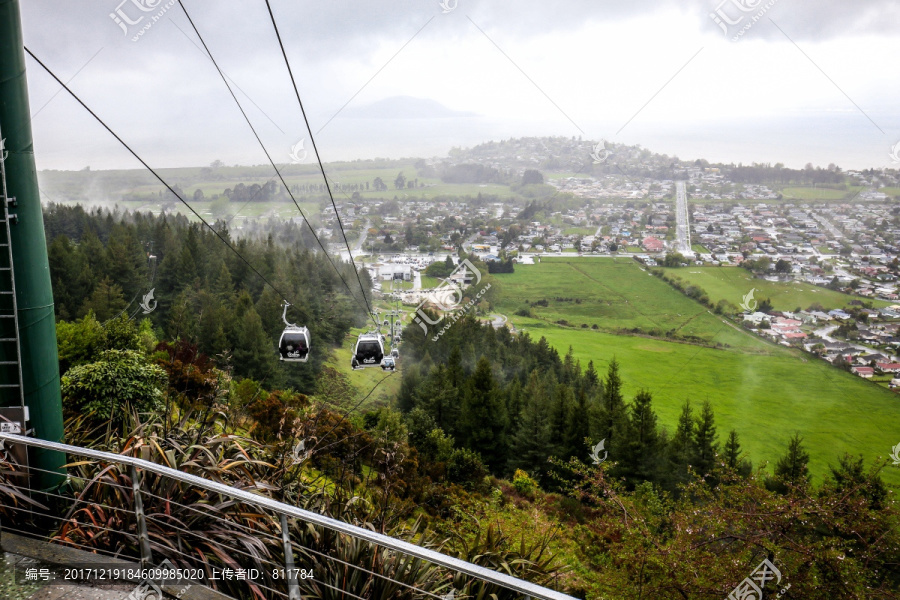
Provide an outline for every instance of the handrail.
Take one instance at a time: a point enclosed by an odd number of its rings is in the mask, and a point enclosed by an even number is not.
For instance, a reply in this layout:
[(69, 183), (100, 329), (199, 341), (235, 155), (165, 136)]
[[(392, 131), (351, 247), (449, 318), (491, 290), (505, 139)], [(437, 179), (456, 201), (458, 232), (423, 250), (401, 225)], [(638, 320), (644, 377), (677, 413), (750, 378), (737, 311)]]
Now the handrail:
[(262, 506), (278, 514), (300, 519), (383, 546), (509, 589), (539, 600), (576, 600), (571, 596), (419, 546), (309, 511), (288, 505), (280, 502), (145, 460), (118, 454), (83, 448), (14, 434), (0, 433), (0, 441), (4, 441), (127, 465), (164, 476), (245, 502)]

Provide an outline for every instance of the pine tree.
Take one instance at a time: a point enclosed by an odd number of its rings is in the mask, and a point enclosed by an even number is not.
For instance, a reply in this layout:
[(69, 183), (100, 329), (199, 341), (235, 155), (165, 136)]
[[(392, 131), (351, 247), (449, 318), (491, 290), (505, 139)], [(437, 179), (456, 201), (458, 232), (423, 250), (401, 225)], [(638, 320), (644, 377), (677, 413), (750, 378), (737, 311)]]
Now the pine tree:
[(245, 313), (236, 326), (237, 342), (234, 349), (234, 368), (235, 376), (242, 377), (248, 377), (262, 382), (268, 380), (274, 375), (275, 354), (275, 342), (268, 337), (264, 330), (260, 316), (252, 306)]
[(234, 293), (234, 284), (231, 275), (225, 262), (223, 261), (213, 284), (212, 291), (219, 299), (226, 302), (232, 300)]
[(787, 453), (777, 461), (775, 468), (776, 488), (783, 493), (787, 491), (788, 486), (794, 486), (804, 488), (809, 484), (809, 473), (808, 469), (809, 455), (803, 446), (803, 439), (796, 432), (789, 442)]
[(518, 427), (513, 436), (510, 451), (510, 469), (520, 469), (541, 477), (545, 474), (547, 464), (547, 459), (550, 454), (551, 439), (548, 421), (548, 412), (546, 387), (537, 370), (533, 370), (523, 391), (522, 398), (522, 406)]
[(713, 408), (707, 400), (703, 405), (699, 416), (694, 424), (693, 431), (694, 445), (691, 463), (697, 473), (702, 476), (714, 473), (716, 465), (716, 455), (718, 448), (717, 436)]
[(570, 345), (566, 354), (563, 360), (563, 369), (562, 380), (564, 384), (571, 385), (576, 381), (581, 371), (580, 366), (574, 358), (574, 351), (572, 346)]
[(522, 408), (522, 387), (518, 379), (514, 379), (506, 389), (506, 403), (507, 413), (509, 420), (509, 431), (512, 432), (518, 430), (519, 418)]
[(209, 356), (213, 356), (230, 349), (224, 327), (226, 323), (232, 322), (225, 316), (225, 310), (214, 294), (206, 290), (201, 290), (198, 294), (198, 303), (200, 307), (200, 322), (198, 336), (198, 345), (201, 351)]
[(168, 313), (168, 324), (166, 330), (168, 338), (174, 340), (184, 340), (192, 343), (196, 342), (198, 335), (197, 311), (194, 295), (191, 290), (184, 290), (175, 297)]
[(656, 415), (652, 407), (652, 393), (642, 389), (635, 397), (629, 408), (627, 434), (618, 447), (620, 451), (613, 457), (617, 462), (616, 475), (624, 477), (630, 489), (645, 481), (656, 482), (660, 473), (662, 456)]
[(494, 380), (491, 365), (487, 358), (481, 357), (478, 361), (474, 372), (468, 383), (463, 402), (463, 409), (461, 417), (463, 438), (470, 449), (480, 454), (493, 473), (502, 473), (506, 461), (507, 447), (506, 433), (508, 421), (504, 404)]
[(397, 397), (397, 408), (404, 414), (409, 412), (415, 408), (417, 403), (417, 389), (422, 382), (419, 364), (412, 364), (404, 369), (399, 391)]
[(578, 393), (574, 403), (569, 411), (568, 422), (565, 433), (564, 442), (566, 452), (560, 457), (566, 459), (576, 456), (585, 456), (586, 452), (587, 442), (590, 435), (589, 424), (589, 407), (587, 397), (584, 391)]
[(839, 457), (839, 466), (829, 465), (829, 470), (833, 479), (833, 484), (836, 491), (842, 496), (849, 494), (864, 499), (870, 509), (877, 511), (882, 509), (888, 497), (888, 491), (878, 472), (878, 466), (867, 472), (864, 468), (864, 461), (862, 456), (854, 457), (847, 452)]
[(80, 247), (73, 244), (68, 237), (62, 235), (57, 237), (50, 243), (48, 251), (49, 257), (50, 273), (57, 317), (63, 320), (71, 320), (77, 316), (80, 305), (92, 290), (95, 278), (89, 266), (86, 258), (82, 255)]
[(675, 432), (669, 444), (670, 451), (669, 455), (671, 466), (667, 480), (667, 487), (671, 490), (679, 483), (685, 483), (688, 479), (688, 466), (692, 457), (695, 453), (693, 429), (694, 424), (693, 411), (690, 401), (686, 400), (682, 407), (682, 411), (677, 424)]
[(570, 448), (566, 442), (566, 434), (569, 424), (571, 406), (574, 402), (570, 386), (560, 382), (554, 389), (550, 405), (549, 424), (551, 442), (552, 446), (550, 450), (552, 454), (560, 458), (567, 459), (570, 455)]
[(598, 436), (607, 441), (606, 447), (612, 449), (613, 445), (623, 433), (626, 426), (627, 417), (626, 408), (621, 390), (622, 386), (618, 363), (615, 358), (610, 362), (604, 385), (603, 406), (601, 411)]
[(122, 289), (111, 281), (107, 276), (96, 285), (94, 290), (88, 298), (82, 303), (80, 314), (84, 316), (93, 311), (98, 321), (103, 322), (116, 316), (126, 308), (126, 303), (123, 297)]
[(423, 382), (414, 392), (415, 405), (422, 408), (432, 417), (438, 427), (446, 432), (455, 433), (458, 429), (458, 424), (460, 407), (457, 391), (453, 386), (449, 385), (447, 370), (442, 363), (433, 368)]
[(595, 368), (593, 361), (589, 361), (589, 362), (583, 378), (586, 390), (589, 393), (593, 392), (600, 384), (599, 376)]
[(174, 274), (176, 289), (182, 289), (192, 285), (198, 274), (195, 257), (192, 253), (188, 244), (184, 244), (181, 249), (176, 260)]
[(725, 464), (730, 468), (742, 476), (746, 477), (752, 470), (752, 466), (749, 460), (743, 457), (738, 435), (734, 429), (732, 429), (723, 450)]

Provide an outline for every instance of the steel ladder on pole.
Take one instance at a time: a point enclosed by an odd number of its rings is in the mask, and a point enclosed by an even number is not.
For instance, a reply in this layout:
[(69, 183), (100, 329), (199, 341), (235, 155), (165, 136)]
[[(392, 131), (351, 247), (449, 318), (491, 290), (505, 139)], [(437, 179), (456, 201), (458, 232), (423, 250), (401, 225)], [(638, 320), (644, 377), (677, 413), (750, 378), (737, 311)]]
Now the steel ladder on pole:
[[(0, 345), (5, 351), (0, 354), (0, 368), (6, 376), (0, 382), (0, 397), (12, 399), (6, 392), (17, 390), (18, 401), (24, 412), (25, 408), (20, 345), (18, 310), (16, 295), (11, 233), (11, 224), (16, 222), (16, 215), (10, 215), (9, 208), (16, 205), (16, 199), (8, 197), (5, 164), (7, 153), (0, 142), (0, 178), (2, 185), (0, 200), (2, 204), (0, 231), (3, 235), (0, 242), (0, 313)], [(1, 259), (6, 256), (6, 263)]]

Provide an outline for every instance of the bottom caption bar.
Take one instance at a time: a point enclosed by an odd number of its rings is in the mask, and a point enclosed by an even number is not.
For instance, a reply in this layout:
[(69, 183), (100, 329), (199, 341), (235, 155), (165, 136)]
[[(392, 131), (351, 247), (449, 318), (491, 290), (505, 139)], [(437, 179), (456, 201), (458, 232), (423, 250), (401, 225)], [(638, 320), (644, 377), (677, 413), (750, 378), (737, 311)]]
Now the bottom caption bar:
[(253, 568), (208, 567), (208, 570), (176, 567), (166, 559), (157, 567), (143, 567), (132, 565), (94, 563), (59, 566), (48, 565), (29, 559), (25, 559), (16, 564), (14, 570), (16, 583), (37, 582), (78, 583), (100, 584), (105, 583), (141, 583), (158, 589), (161, 586), (177, 586), (205, 585), (214, 581), (245, 581), (249, 582), (262, 581), (266, 579), (279, 580), (291, 579), (298, 580), (314, 579), (313, 569), (296, 569), (287, 570), (282, 568), (274, 569), (268, 572)]

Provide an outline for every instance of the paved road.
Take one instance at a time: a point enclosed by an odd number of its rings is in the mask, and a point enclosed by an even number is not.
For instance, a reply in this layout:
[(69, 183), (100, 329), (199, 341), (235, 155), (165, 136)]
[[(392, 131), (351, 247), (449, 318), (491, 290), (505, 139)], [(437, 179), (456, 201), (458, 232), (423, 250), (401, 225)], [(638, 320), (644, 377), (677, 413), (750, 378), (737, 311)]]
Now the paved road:
[(844, 237), (842, 233), (828, 220), (824, 217), (816, 213), (812, 213), (813, 217), (822, 225), (833, 235), (835, 239), (839, 239)]
[(371, 226), (371, 222), (368, 218), (365, 224), (362, 229), (362, 232), (358, 240), (354, 246), (353, 251), (355, 255), (361, 252), (363, 246), (367, 239), (368, 234), (368, 230)]
[(686, 256), (693, 256), (693, 252), (691, 246), (690, 234), (689, 213), (685, 185), (684, 181), (676, 181), (676, 214), (677, 234), (676, 250)]
[(856, 343), (843, 339), (837, 339), (830, 336), (832, 332), (838, 329), (838, 325), (830, 325), (825, 327), (814, 330), (814, 335), (827, 341), (832, 342), (838, 342), (849, 343), (851, 347), (862, 352), (869, 353), (878, 353), (883, 354), (888, 357), (891, 361), (895, 361), (897, 357), (885, 350), (872, 348), (861, 344)]
[(480, 234), (477, 232), (469, 236), (465, 241), (461, 243), (461, 247), (468, 252), (467, 247), (472, 245), (477, 237), (478, 238)]

